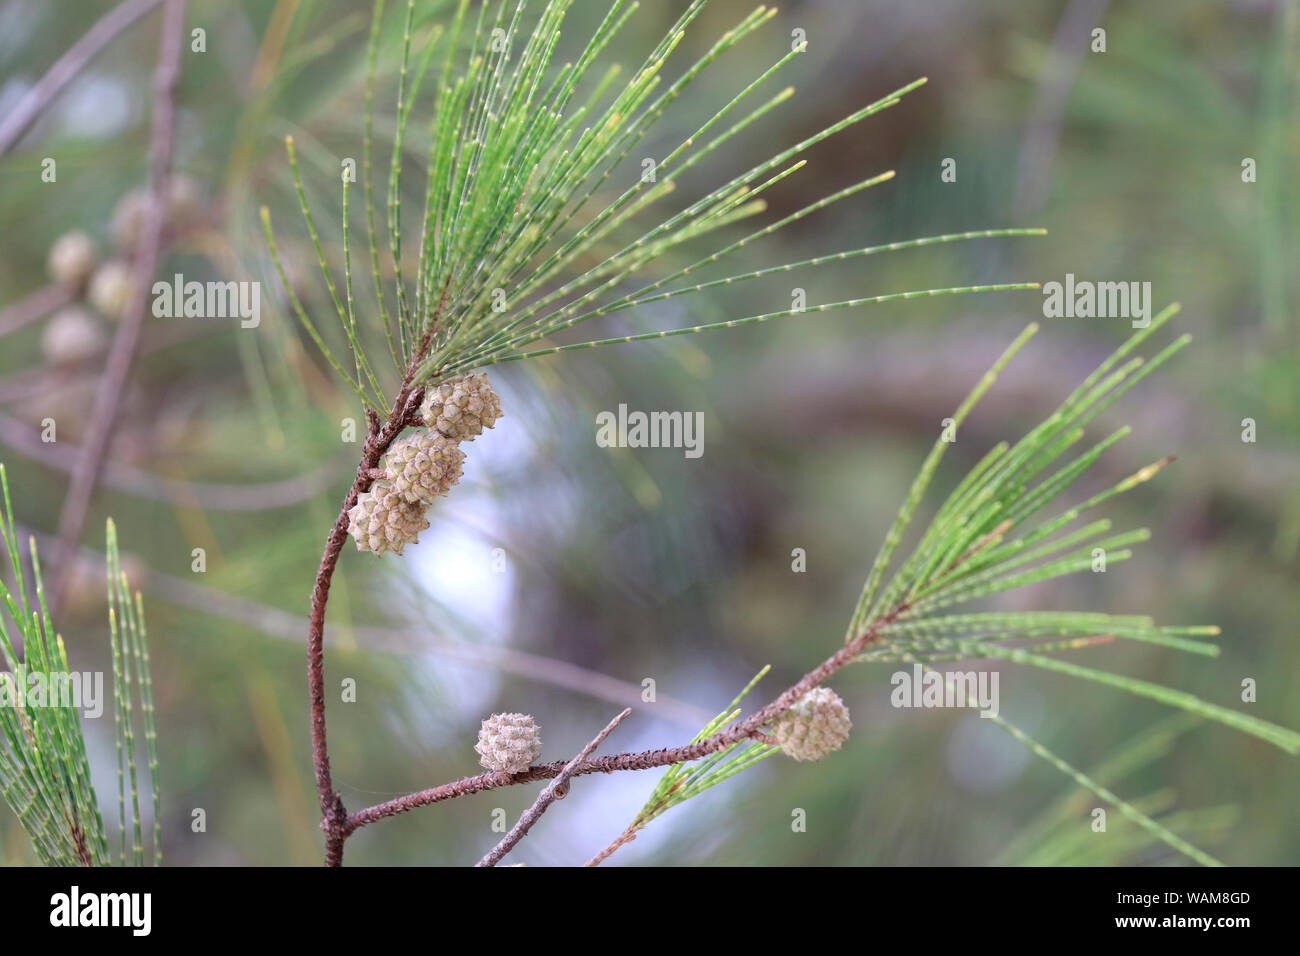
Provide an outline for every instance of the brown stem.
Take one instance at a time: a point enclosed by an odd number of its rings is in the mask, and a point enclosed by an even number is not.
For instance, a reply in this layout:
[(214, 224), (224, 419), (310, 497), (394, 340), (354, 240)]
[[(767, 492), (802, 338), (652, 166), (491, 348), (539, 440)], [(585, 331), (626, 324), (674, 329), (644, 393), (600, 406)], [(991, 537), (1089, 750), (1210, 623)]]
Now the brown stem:
[(623, 846), (635, 840), (637, 833), (637, 828), (634, 822), (607, 846), (582, 865), (587, 868), (597, 866)]
[(493, 867), (522, 839), (550, 805), (568, 793), (568, 782), (574, 771), (608, 736), (632, 712), (629, 707), (611, 720), (598, 735), (589, 742), (577, 756), (567, 763), (551, 783), (543, 790), (534, 803), (520, 818), (516, 824), (489, 853), (478, 862), (477, 867)]
[(384, 453), (405, 427), (416, 421), (421, 390), (412, 389), (408, 381), (399, 392), (388, 421), (378, 428), (379, 417), (367, 412), (371, 427), (365, 442), (355, 478), (327, 540), (313, 588), (308, 633), (308, 671), (313, 757), (318, 797), (322, 816), (321, 827), (326, 833), (326, 866), (341, 865), (347, 814), (341, 799), (332, 786), (326, 734), (323, 661), (324, 622), (330, 586), (343, 545), (347, 537), (348, 514), (360, 495), (374, 480), (372, 475)]
[(446, 301), (450, 282), (448, 277), (427, 331), (405, 367), (402, 384), (394, 402), (388, 421), (383, 424), (374, 409), (366, 408), (368, 434), (355, 478), (327, 540), (313, 588), (308, 633), (308, 672), (313, 759), (318, 795), (322, 816), (321, 827), (326, 833), (325, 865), (329, 867), (341, 866), (345, 839), (353, 831), (347, 827), (348, 815), (341, 799), (332, 786), (326, 731), (323, 664), (324, 622), (329, 590), (347, 532), (348, 514), (360, 495), (374, 481), (380, 460), (391, 444), (406, 427), (420, 423), (419, 408), (425, 390), (413, 385), (415, 373), (424, 360)]
[[(597, 773), (647, 769), (695, 760), (752, 736), (766, 724), (783, 713), (807, 693), (855, 658), (868, 645), (877, 640), (883, 628), (892, 623), (908, 610), (909, 605), (904, 601), (896, 606), (762, 709), (712, 736), (688, 745), (636, 753), (624, 753), (582, 760), (567, 773), (569, 777)], [(381, 803), (348, 815), (344, 829), (345, 836), (370, 823), (423, 806), (502, 787), (558, 777), (569, 766), (561, 761), (532, 767), (517, 774), (488, 773), (466, 778)]]

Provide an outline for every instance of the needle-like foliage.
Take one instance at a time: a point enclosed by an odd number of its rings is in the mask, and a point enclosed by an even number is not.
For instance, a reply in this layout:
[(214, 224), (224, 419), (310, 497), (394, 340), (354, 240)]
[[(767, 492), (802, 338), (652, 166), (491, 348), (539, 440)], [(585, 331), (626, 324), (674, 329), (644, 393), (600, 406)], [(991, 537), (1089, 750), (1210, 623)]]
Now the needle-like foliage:
[[(767, 312), (709, 324), (556, 344), (552, 338), (593, 319), (772, 275), (875, 254), (978, 238), (1042, 234), (1040, 229), (985, 230), (888, 243), (709, 279), (699, 276), (738, 250), (894, 176), (883, 171), (749, 232), (733, 228), (764, 213), (766, 191), (803, 170), (806, 150), (900, 101), (925, 80), (910, 83), (697, 195), (673, 197), (684, 177), (792, 96), (793, 89), (763, 90), (805, 47), (789, 49), (662, 156), (645, 156), (640, 144), (699, 77), (773, 18), (776, 11), (760, 6), (720, 37), (699, 59), (669, 81), (667, 63), (707, 0), (695, 0), (636, 70), (623, 80), (617, 67), (596, 66), (637, 5), (616, 0), (576, 59), (553, 63), (570, 0), (549, 0), (526, 31), (524, 0), (461, 0), (447, 24), (416, 30), (414, 0), (406, 8), (386, 200), (387, 249), (382, 250), (375, 226), (373, 104), (385, 4), (375, 4), (369, 42), (361, 183), (376, 322), (357, 304), (349, 210), (354, 179), (343, 162), (342, 282), (337, 281), (310, 210), (292, 138), (286, 143), (297, 196), (340, 328), (332, 333), (310, 316), (286, 278), (266, 208), (261, 211), (268, 244), (295, 313), (324, 356), (369, 410), (389, 417), (384, 432), (372, 416), (372, 442), (389, 441), (409, 422), (402, 406), (414, 390), (484, 366), (583, 348), (656, 339), (898, 299), (1037, 287), (1023, 283), (893, 292)], [(1187, 343), (1185, 335), (1146, 359), (1132, 354), (1176, 313), (1172, 306), (1122, 345), (1043, 422), (1016, 443), (996, 445), (947, 496), (904, 561), (894, 561), (955, 431), (1037, 326), (1018, 337), (957, 410), (930, 452), (886, 537), (850, 619), (843, 649), (797, 685), (802, 690), (823, 681), (848, 661), (930, 663), (990, 657), (1053, 671), (1160, 701), (1300, 753), (1300, 734), (1174, 689), (1066, 661), (1052, 654), (1130, 639), (1202, 655), (1215, 655), (1214, 627), (1162, 627), (1145, 616), (1053, 611), (947, 610), (1059, 577), (1125, 561), (1149, 531), (1113, 532), (1108, 518), (1080, 525), (1079, 517), (1154, 476), (1170, 459), (1150, 464), (1099, 494), (1046, 518), (1040, 516), (1129, 429), (1120, 429), (1075, 454), (1090, 422)], [(763, 711), (739, 723), (734, 703), (696, 737), (688, 751), (704, 758), (673, 763), (625, 834), (591, 862), (600, 861), (658, 815), (776, 752), (761, 727), (781, 714)], [(420, 90), (436, 87), (427, 135), (423, 206), (413, 223), (403, 217), (403, 159)], [(996, 723), (1157, 838), (1202, 863), (1214, 861), (999, 717)], [(333, 821), (328, 768), (318, 760), (318, 785), (335, 861), (348, 832)], [(382, 336), (392, 366), (375, 358), (372, 346)]]
[[(1155, 476), (1173, 457), (1163, 458), (1084, 500), (1052, 513), (1048, 507), (1130, 429), (1122, 427), (1071, 457), (1066, 454), (1084, 439), (1088, 423), (1190, 341), (1185, 334), (1147, 358), (1133, 354), (1179, 311), (1173, 304), (1127, 340), (1075, 389), (1051, 415), (1014, 444), (998, 443), (959, 481), (936, 511), (909, 555), (886, 580), (899, 548), (960, 425), (1010, 361), (1038, 329), (1032, 324), (1009, 346), (953, 414), (923, 464), (871, 568), (847, 629), (846, 645), (865, 644), (853, 662), (933, 663), (995, 658), (1050, 671), (1145, 697), (1260, 738), (1292, 754), (1300, 753), (1300, 733), (1159, 684), (1078, 664), (1052, 655), (1122, 641), (1138, 641), (1205, 656), (1217, 656), (1219, 647), (1202, 639), (1220, 633), (1217, 626), (1163, 626), (1146, 616), (1058, 610), (1022, 611), (981, 610), (950, 614), (947, 609), (1069, 575), (1112, 566), (1133, 556), (1131, 548), (1151, 536), (1147, 528), (1114, 533), (1109, 518), (1082, 523), (1082, 516)], [(697, 763), (672, 766), (626, 832), (634, 833), (660, 814), (774, 752), (764, 743), (743, 739)], [(1205, 866), (1219, 862), (997, 714), (992, 722), (1087, 791), (1110, 803), (1146, 834)], [(737, 700), (694, 740), (712, 736), (737, 717)]]
[(119, 828), (116, 842), (108, 834), (91, 778), (82, 718), (76, 703), (57, 689), (70, 687), (72, 674), (63, 640), (54, 630), (46, 602), (35, 541), (29, 542), (35, 603), (30, 602), (4, 468), (0, 465), (0, 490), (4, 491), (0, 528), (14, 584), (12, 590), (0, 579), (0, 599), (9, 618), (0, 613), (0, 645), (7, 670), (2, 675), (4, 700), (0, 713), (0, 790), (31, 840), (39, 861), (50, 866), (111, 865), (113, 843), (118, 843), (118, 864), (144, 865), (144, 851), (137, 770), (136, 721), (142, 725), (153, 803), (153, 863), (161, 866), (160, 790), (152, 686), (143, 605), (138, 591), (133, 598), (120, 565), (115, 527), (110, 519), (107, 526), (109, 625), (112, 665)]
[[(1079, 517), (1155, 476), (1173, 456), (1146, 466), (1108, 488), (1047, 518), (1040, 514), (1130, 429), (1122, 427), (1066, 461), (1066, 452), (1083, 440), (1088, 423), (1190, 341), (1185, 334), (1147, 358), (1130, 355), (1177, 313), (1177, 305), (1167, 308), (1118, 348), (1042, 423), (1013, 445), (997, 444), (951, 492), (887, 586), (881, 587), (884, 575), (949, 442), (940, 436), (927, 458), (871, 570), (849, 628), (848, 640), (866, 628), (878, 628), (882, 639), (862, 655), (862, 660), (922, 662), (995, 657), (1126, 690), (1206, 717), (1268, 741), (1293, 754), (1300, 753), (1300, 734), (1180, 691), (1047, 656), (1047, 652), (1084, 648), (1116, 640), (1145, 642), (1207, 657), (1218, 654), (1218, 646), (1199, 639), (1220, 633), (1217, 626), (1159, 626), (1147, 616), (1072, 612), (989, 611), (939, 614), (950, 608), (1063, 576), (1112, 566), (1132, 557), (1132, 547), (1150, 537), (1148, 528), (1112, 533), (1111, 521), (1104, 518), (1080, 525)], [(1006, 363), (1037, 329), (1031, 325), (1009, 348), (952, 417), (957, 428)]]
[[(396, 130), (387, 179), (387, 262), (379, 249), (372, 192), (374, 82), (384, 4), (375, 4), (368, 54), (365, 135), (361, 176), (377, 322), (359, 315), (348, 214), (352, 182), (343, 175), (343, 281), (335, 281), (307, 201), (292, 138), (287, 147), (301, 208), (349, 354), (340, 357), (285, 280), (293, 309), (329, 362), (368, 406), (387, 412), (386, 372), (366, 344), (369, 332), (381, 328), (397, 376), (417, 386), (492, 364), (575, 349), (739, 326), (793, 315), (917, 297), (1036, 287), (1020, 283), (894, 292), (775, 311), (699, 326), (554, 345), (542, 341), (586, 321), (739, 282), (862, 256), (978, 238), (1042, 234), (1040, 229), (984, 230), (889, 243), (692, 283), (695, 274), (795, 222), (893, 177), (893, 171), (876, 174), (766, 225), (726, 240), (711, 237), (764, 212), (766, 191), (804, 168), (806, 150), (890, 106), (926, 81), (917, 79), (675, 207), (663, 209), (682, 177), (791, 97), (793, 88), (761, 92), (806, 46), (789, 50), (663, 156), (641, 156), (638, 145), (702, 74), (773, 18), (776, 11), (760, 5), (670, 83), (666, 64), (707, 1), (695, 0), (631, 76), (597, 64), (638, 5), (615, 0), (577, 59), (558, 66), (552, 62), (571, 0), (549, 0), (527, 33), (523, 0), (477, 3), (461, 0), (448, 24), (414, 36), (415, 2), (407, 3), (396, 105)], [(414, 224), (403, 216), (403, 155), (421, 88), (437, 87), (428, 135), (424, 206)], [(262, 218), (275, 263), (285, 279), (266, 209)]]
[[(693, 764), (674, 764), (669, 767), (629, 828), (638, 831), (666, 811), (692, 797), (698, 795), (779, 751), (777, 747), (761, 742), (741, 740)], [(763, 668), (737, 696), (726, 709), (711, 721), (692, 739), (691, 744), (711, 737), (740, 717), (739, 704), (769, 670), (768, 666)]]
[[(1018, 729), (1008, 725), (1008, 730), (1039, 756), (1061, 770), (1072, 782), (1121, 810), (1121, 816), (1106, 823), (1107, 840), (1095, 840), (1093, 809), (1080, 791), (1072, 787), (1015, 835), (994, 860), (997, 865), (1130, 865), (1155, 848), (1155, 844), (1182, 842), (1181, 851), (1204, 865), (1221, 865), (1218, 861), (1173, 834), (1180, 832), (1221, 836), (1238, 818), (1237, 808), (1230, 805), (1177, 810), (1175, 790), (1166, 786), (1125, 802), (1110, 789), (1119, 780), (1129, 778), (1167, 756), (1178, 739), (1203, 723), (1199, 718), (1187, 713), (1174, 713), (1128, 737), (1101, 762), (1086, 773), (1076, 770)], [(1083, 818), (1090, 825), (1079, 825)]]

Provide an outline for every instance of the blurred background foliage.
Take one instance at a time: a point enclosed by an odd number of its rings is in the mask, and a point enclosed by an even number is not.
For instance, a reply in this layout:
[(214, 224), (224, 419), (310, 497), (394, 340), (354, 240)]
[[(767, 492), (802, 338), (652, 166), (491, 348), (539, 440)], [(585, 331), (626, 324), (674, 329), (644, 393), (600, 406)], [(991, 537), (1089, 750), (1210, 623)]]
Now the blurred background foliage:
[[(1198, 340), (1182, 357), (1108, 411), (1098, 428), (1132, 422), (1136, 433), (1101, 460), (1078, 499), (1173, 451), (1179, 463), (1117, 502), (1113, 517), (1153, 528), (1155, 539), (1113, 571), (1036, 585), (1014, 600), (1223, 626), (1221, 658), (1182, 657), (1145, 645), (1093, 649), (1087, 662), (1176, 686), (1294, 728), (1300, 725), (1297, 558), (1300, 529), (1300, 379), (1297, 375), (1297, 41), (1295, 4), (1273, 0), (1190, 0), (1175, 4), (792, 0), (669, 115), (643, 153), (661, 156), (805, 32), (810, 50), (787, 71), (797, 95), (691, 175), (710, 184), (920, 75), (931, 81), (897, 106), (815, 149), (809, 166), (771, 191), (771, 220), (875, 172), (896, 168), (897, 178), (742, 251), (734, 271), (915, 236), (1006, 226), (1046, 226), (1048, 237), (972, 242), (891, 254), (661, 303), (591, 329), (614, 335), (788, 308), (796, 282), (812, 303), (914, 288), (1064, 278), (1151, 281), (1155, 308), (1181, 300), (1176, 326)], [(400, 560), (345, 552), (330, 606), (327, 686), (357, 680), (357, 702), (328, 701), (335, 782), (350, 809), (476, 772), (477, 721), (493, 710), (533, 712), (543, 727), (546, 760), (571, 756), (625, 703), (636, 709), (606, 747), (637, 750), (686, 740), (765, 663), (774, 668), (749, 700), (758, 707), (836, 647), (871, 559), (941, 421), (1023, 325), (1042, 314), (1038, 292), (889, 304), (696, 337), (561, 355), (492, 372), (508, 417), (471, 447), (462, 486), (432, 513), (433, 529)], [(338, 262), (339, 159), (360, 156), (367, 3), (356, 0), (190, 0), (186, 27), (205, 29), (207, 52), (183, 54), (176, 164), (201, 200), (195, 222), (170, 246), (161, 275), (262, 281), (262, 323), (150, 318), (89, 529), (111, 513), (149, 609), (170, 864), (319, 863), (303, 663), (306, 608), (323, 541), (360, 449), (340, 440), (343, 419), (361, 415), (302, 341), (270, 265), (255, 213), (269, 204), (283, 253), (309, 309), (330, 309), (292, 194), (282, 137), (293, 134), (328, 255)], [(1182, 863), (1113, 811), (1106, 835), (1090, 831), (1093, 798), (972, 712), (897, 711), (888, 705), (890, 666), (848, 668), (833, 682), (852, 710), (856, 731), (842, 754), (811, 766), (774, 758), (657, 821), (613, 862), (741, 864)], [(1167, 715), (1158, 704), (1042, 672), (1004, 671), (1002, 713), (1071, 762), (1228, 863), (1291, 864), (1300, 850), (1300, 764), (1261, 741)], [(74, 228), (109, 246), (114, 206), (144, 181), (159, 16), (152, 14), (114, 41), (0, 165), (0, 303), (11, 305), (42, 289), (49, 245)], [(46, 318), (8, 329), (0, 315), (0, 443), (21, 518), (39, 538), (54, 530), (104, 351), (70, 361), (42, 347)], [(1123, 320), (1058, 318), (1010, 368), (963, 428), (937, 482), (944, 491), (993, 444), (1031, 427), (1129, 331)], [(351, 864), (466, 864), (491, 845), (494, 808), (514, 819), (535, 796), (520, 786), (421, 810), (366, 829), (347, 844)], [(623, 829), (659, 777), (655, 772), (583, 779), (511, 857), (534, 864), (579, 863)], [(0, 115), (112, 4), (15, 0), (0, 10)], [(596, 447), (594, 415), (618, 407), (704, 412), (705, 454)], [(102, 566), (86, 533), (86, 568), (59, 615), (74, 667), (104, 666)], [(612, 51), (630, 69), (685, 6), (645, 2)], [(714, 0), (676, 52), (678, 72), (751, 9), (747, 0)], [(386, 20), (376, 138), (391, 125), (400, 16)], [(24, 836), (8, 812), (0, 818), (0, 860), (32, 862)], [(606, 4), (578, 0), (572, 37), (591, 32)], [(92, 729), (92, 760), (108, 761), (108, 727)], [(58, 183), (39, 181), (44, 156), (58, 159)], [(1258, 681), (1258, 703), (1239, 703), (1245, 677)], [(39, 441), (44, 418), (58, 421), (57, 444)], [(1258, 161), (1258, 183), (1242, 183), (1242, 158)], [(1105, 53), (1087, 49), (1096, 25), (1106, 29)], [(807, 833), (791, 832), (793, 808), (807, 810)], [(957, 182), (940, 181), (942, 159), (956, 159)], [(443, 4), (420, 4), (417, 22), (431, 23)], [(1257, 421), (1258, 442), (1240, 440), (1245, 417)], [(206, 572), (191, 571), (192, 548), (206, 549)], [(658, 701), (640, 703), (643, 679), (654, 679)], [(206, 810), (207, 832), (191, 832), (193, 809)], [(794, 548), (806, 549), (807, 572), (792, 573)]]

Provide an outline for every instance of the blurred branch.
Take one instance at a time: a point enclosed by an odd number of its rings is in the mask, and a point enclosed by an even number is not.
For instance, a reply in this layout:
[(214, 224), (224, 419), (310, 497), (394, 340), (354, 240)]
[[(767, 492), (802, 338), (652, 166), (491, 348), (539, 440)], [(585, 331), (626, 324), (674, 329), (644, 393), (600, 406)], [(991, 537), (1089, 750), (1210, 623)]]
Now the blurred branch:
[[(327, 488), (340, 462), (337, 460), (306, 473), (271, 482), (229, 483), (212, 483), (169, 480), (121, 463), (106, 460), (103, 469), (103, 484), (116, 490), (146, 500), (181, 503), (209, 510), (228, 511), (269, 510), (293, 506), (311, 498)], [(44, 443), (36, 431), (18, 420), (0, 413), (0, 441), (20, 452), (38, 459), (40, 463), (67, 472), (74, 471), (83, 455), (83, 449), (63, 443)]]
[(143, 15), (159, 5), (164, 0), (126, 0), (103, 17), (49, 69), (17, 106), (0, 124), (0, 155), (7, 153), (72, 79), (84, 69), (118, 35)]
[[(561, 660), (511, 648), (483, 646), (399, 628), (367, 627), (354, 629), (354, 639), (369, 650), (402, 655), (432, 654), (450, 661), (556, 687), (577, 694), (623, 706), (644, 704), (641, 686)], [(300, 642), (304, 621), (295, 614), (150, 569), (144, 590), (150, 597), (223, 620), (234, 622), (276, 639)], [(660, 692), (651, 708), (656, 716), (694, 729), (708, 721), (713, 714)], [(102, 576), (103, 554), (93, 549), (81, 548), (77, 556), (96, 577)], [(54, 543), (52, 537), (23, 527), (22, 537), (34, 537), (42, 548)]]
[(1042, 203), (1062, 132), (1065, 109), (1084, 56), (1087, 52), (1090, 33), (1104, 15), (1110, 0), (1072, 0), (1062, 16), (1038, 88), (1035, 104), (1022, 141), (1016, 192), (1016, 212), (1022, 216), (1038, 209)]
[[(841, 348), (815, 348), (760, 361), (745, 373), (769, 384), (755, 394), (734, 394), (720, 402), (717, 413), (737, 432), (737, 441), (749, 448), (779, 448), (782, 434), (771, 431), (771, 422), (781, 420), (783, 433), (800, 436), (805, 448), (861, 439), (867, 431), (891, 431), (910, 436), (940, 420), (963, 395), (962, 382), (977, 378), (997, 349), (987, 328), (950, 331), (948, 346), (936, 351), (931, 340), (912, 333), (895, 333), (871, 353), (849, 352)], [(1082, 378), (1106, 353), (1072, 334), (1059, 343), (1062, 356), (1054, 368), (1023, 366), (982, 399), (983, 412), (964, 424), (965, 432), (994, 442), (1005, 437), (1006, 423), (1017, 421), (1053, 398), (1063, 376)], [(1272, 514), (1274, 503), (1296, 485), (1298, 472), (1293, 454), (1260, 446), (1242, 460), (1206, 454), (1198, 463), (1198, 481), (1246, 508)], [(1145, 400), (1133, 404), (1122, 418), (1114, 411), (1103, 413), (1101, 422), (1127, 423), (1143, 433), (1160, 435), (1171, 444), (1201, 445), (1220, 429), (1221, 410), (1176, 389), (1149, 385)]]
[(51, 284), (32, 293), (0, 312), (0, 338), (5, 336), (33, 322), (37, 321), (71, 302), (74, 296), (71, 289), (57, 284)]
[[(63, 365), (33, 367), (0, 379), (0, 403), (14, 402), (37, 396), (44, 398), (65, 390), (83, 389), (89, 392), (91, 384), (98, 384), (87, 373), (103, 364), (107, 353), (106, 348), (80, 362)], [(147, 329), (138, 355), (150, 355), (174, 346), (217, 334), (217, 326), (212, 322), (183, 327), (172, 325)]]
[(568, 793), (568, 781), (575, 771), (608, 736), (631, 712), (630, 708), (623, 711), (609, 722), (599, 734), (589, 742), (577, 756), (567, 763), (549, 785), (545, 787), (532, 806), (522, 815), (516, 824), (488, 854), (479, 861), (477, 867), (493, 867), (520, 841), (555, 800), (563, 798)]
[(155, 101), (150, 158), (150, 200), (142, 235), (135, 252), (134, 266), (135, 282), (129, 307), (119, 327), (96, 397), (87, 430), (88, 442), (69, 489), (60, 521), (52, 604), (56, 606), (68, 581), (69, 559), (80, 537), (113, 432), (122, 395), (134, 361), (147, 308), (150, 286), (160, 255), (171, 161), (176, 89), (178, 84), (184, 25), (184, 0), (166, 0), (158, 67), (155, 73)]

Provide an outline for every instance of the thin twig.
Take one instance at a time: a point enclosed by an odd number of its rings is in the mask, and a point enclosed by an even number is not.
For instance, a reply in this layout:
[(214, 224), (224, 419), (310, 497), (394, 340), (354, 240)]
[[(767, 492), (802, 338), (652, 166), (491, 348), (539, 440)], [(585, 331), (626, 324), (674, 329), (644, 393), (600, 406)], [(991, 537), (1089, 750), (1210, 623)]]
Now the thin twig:
[[(103, 467), (102, 484), (137, 498), (199, 507), (205, 510), (230, 511), (257, 511), (291, 507), (309, 499), (326, 489), (337, 473), (342, 458), (303, 474), (268, 482), (216, 483), (170, 480), (122, 463), (106, 460)], [(0, 441), (20, 452), (36, 458), (44, 466), (74, 473), (83, 454), (82, 447), (69, 445), (61, 439), (58, 443), (45, 443), (36, 430), (18, 420), (0, 413)]]
[[(647, 769), (692, 761), (754, 736), (765, 725), (785, 712), (807, 693), (857, 657), (870, 644), (875, 642), (883, 629), (907, 611), (910, 606), (904, 601), (868, 627), (762, 709), (703, 740), (677, 747), (634, 753), (625, 753), (583, 760), (569, 772), (569, 776)], [(517, 774), (489, 773), (463, 779), (381, 803), (348, 815), (345, 828), (345, 836), (366, 825), (422, 806), (502, 787), (557, 777), (567, 767), (562, 761), (533, 767)]]
[[(562, 660), (508, 647), (492, 647), (414, 630), (391, 627), (357, 627), (351, 632), (356, 645), (368, 651), (404, 656), (431, 655), (452, 662), (555, 687), (623, 707), (642, 704), (642, 686)], [(149, 568), (140, 582), (147, 597), (241, 625), (275, 639), (299, 643), (306, 624), (302, 616)], [(660, 692), (651, 708), (657, 718), (697, 729), (715, 715)], [(105, 556), (102, 550), (82, 547), (76, 557), (89, 575), (102, 578)], [(55, 538), (19, 524), (20, 540), (35, 539), (42, 552), (53, 546)]]
[(1020, 152), (1015, 205), (1018, 214), (1030, 213), (1041, 207), (1047, 188), (1049, 175), (1060, 142), (1069, 95), (1087, 53), (1090, 34), (1105, 14), (1110, 0), (1072, 0), (1062, 16), (1040, 79), (1032, 115), (1026, 126)]
[(184, 0), (166, 0), (159, 61), (155, 74), (155, 98), (150, 161), (150, 200), (143, 231), (134, 257), (134, 282), (129, 306), (114, 341), (103, 377), (100, 381), (87, 430), (88, 442), (66, 498), (60, 522), (53, 604), (57, 603), (69, 579), (70, 560), (81, 534), (114, 429), (122, 397), (138, 348), (152, 280), (160, 255), (175, 119), (175, 100), (184, 27)]
[[(104, 367), (108, 352), (107, 346), (89, 354), (81, 361), (55, 365), (40, 365), (0, 378), (0, 405), (31, 399), (46, 405), (57, 396), (79, 396), (83, 393), (94, 391), (98, 383), (93, 377), (95, 370)], [(174, 324), (146, 329), (137, 356), (152, 355), (169, 348), (217, 334), (218, 326), (214, 323), (189, 324), (185, 326)]]
[(635, 822), (629, 826), (608, 845), (585, 863), (582, 867), (587, 868), (598, 866), (620, 848), (636, 839), (637, 833), (637, 826)]
[(566, 764), (548, 786), (544, 788), (534, 803), (495, 847), (478, 862), (477, 867), (493, 867), (520, 841), (554, 801), (563, 797), (567, 793), (569, 780), (575, 771), (624, 719), (632, 713), (629, 707), (611, 720), (598, 735), (589, 742), (578, 755)]
[(7, 153), (70, 81), (78, 74), (118, 35), (143, 15), (159, 5), (162, 0), (127, 0), (104, 16), (48, 70), (17, 106), (0, 124), (0, 155)]
[(0, 312), (0, 339), (13, 332), (52, 313), (72, 301), (74, 297), (74, 291), (66, 286), (52, 284), (35, 291)]

